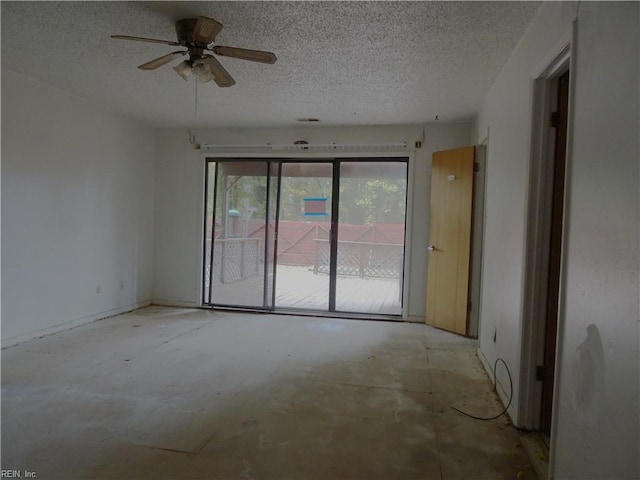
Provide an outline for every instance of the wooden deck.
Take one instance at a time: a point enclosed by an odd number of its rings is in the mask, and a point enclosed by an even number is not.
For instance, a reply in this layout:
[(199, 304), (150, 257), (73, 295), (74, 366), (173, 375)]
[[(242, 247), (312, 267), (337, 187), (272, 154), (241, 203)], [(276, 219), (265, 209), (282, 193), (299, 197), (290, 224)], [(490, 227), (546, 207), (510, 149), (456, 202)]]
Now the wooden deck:
[[(401, 315), (401, 281), (397, 279), (366, 278), (339, 276), (337, 280), (336, 310), (343, 312), (395, 315)], [(328, 310), (329, 288), (329, 276), (325, 274), (314, 274), (312, 267), (279, 266), (277, 272), (275, 308), (291, 308), (309, 310)], [(213, 303), (217, 304), (241, 306), (262, 307), (263, 290), (262, 285), (263, 275), (257, 275), (247, 279), (224, 285), (214, 285), (213, 294)]]

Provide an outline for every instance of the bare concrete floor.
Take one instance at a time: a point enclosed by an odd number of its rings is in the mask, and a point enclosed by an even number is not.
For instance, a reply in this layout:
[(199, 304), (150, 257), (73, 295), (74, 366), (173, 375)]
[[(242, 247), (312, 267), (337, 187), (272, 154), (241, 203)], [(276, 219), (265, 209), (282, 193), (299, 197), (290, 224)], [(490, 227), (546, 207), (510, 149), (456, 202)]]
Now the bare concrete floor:
[(490, 382), (477, 359), (474, 342), (417, 324), (215, 312), (199, 310), (151, 307), (2, 350), (2, 469), (36, 472), (38, 479), (160, 479), (406, 479), (536, 479), (517, 433), (504, 418), (484, 422), (468, 418), (450, 409), (450, 404), (480, 416), (501, 411)]

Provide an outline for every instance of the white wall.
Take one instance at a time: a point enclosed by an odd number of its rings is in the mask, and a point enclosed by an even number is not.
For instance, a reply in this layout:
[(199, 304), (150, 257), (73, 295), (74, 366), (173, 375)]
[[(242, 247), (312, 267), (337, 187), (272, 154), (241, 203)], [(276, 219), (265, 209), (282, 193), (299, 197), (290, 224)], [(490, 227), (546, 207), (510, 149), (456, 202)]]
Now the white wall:
[[(202, 221), (204, 165), (205, 155), (191, 147), (187, 130), (166, 129), (158, 132), (156, 175), (156, 194), (154, 303), (176, 305), (201, 305), (200, 285), (202, 246)], [(402, 154), (412, 156), (410, 187), (410, 206), (415, 214), (415, 219), (409, 227), (411, 251), (409, 251), (411, 269), (408, 273), (408, 304), (406, 310), (410, 320), (423, 321), (426, 281), (427, 220), (431, 153), (436, 150), (468, 145), (470, 140), (470, 124), (428, 125), (329, 128), (305, 127), (294, 129), (256, 129), (196, 130), (192, 132), (199, 143), (232, 145), (287, 144), (303, 139), (311, 143), (354, 143), (369, 144), (392, 143), (406, 141), (412, 147)], [(413, 145), (418, 139), (424, 143), (422, 148), (414, 150)]]
[(152, 289), (153, 214), (153, 176), (155, 153), (155, 135), (153, 129), (145, 127), (34, 80), (2, 69), (2, 343), (6, 345), (122, 311), (150, 301)]
[[(496, 358), (501, 358), (507, 363), (514, 382), (513, 401), (509, 413), (518, 425), (521, 340), (523, 328), (522, 315), (526, 222), (529, 182), (530, 137), (532, 113), (531, 104), (531, 73), (549, 54), (562, 36), (569, 33), (576, 8), (575, 4), (550, 2), (544, 5), (505, 66), (483, 102), (475, 124), (476, 142), (483, 140), (489, 131), (489, 141), (487, 151), (485, 220), (479, 346), (481, 354), (492, 369)], [(498, 368), (498, 380), (508, 396), (510, 382), (504, 369)]]
[[(571, 125), (567, 184), (565, 274), (563, 281), (564, 307), (559, 320), (558, 372), (551, 451), (551, 474), (556, 478), (639, 478), (639, 321), (638, 292), (639, 173), (638, 24), (638, 3), (583, 2), (579, 4), (550, 2), (545, 3), (482, 104), (475, 128), (478, 140), (489, 132), (485, 249), (481, 319), (480, 352), (492, 367), (495, 358), (505, 358), (514, 377), (515, 395), (511, 416), (518, 422), (520, 358), (523, 328), (522, 317), (526, 219), (528, 198), (532, 108), (532, 75), (550, 56), (562, 38), (571, 32), (571, 24), (577, 13), (577, 41), (574, 47), (574, 108)], [(503, 373), (499, 380), (509, 386)]]
[(555, 435), (556, 447), (553, 467), (557, 478), (640, 478), (640, 450), (639, 329), (639, 243), (640, 105), (640, 3), (587, 2), (581, 4), (578, 16), (573, 123), (567, 220), (566, 267), (564, 313), (560, 326), (562, 342), (559, 351), (559, 373)]

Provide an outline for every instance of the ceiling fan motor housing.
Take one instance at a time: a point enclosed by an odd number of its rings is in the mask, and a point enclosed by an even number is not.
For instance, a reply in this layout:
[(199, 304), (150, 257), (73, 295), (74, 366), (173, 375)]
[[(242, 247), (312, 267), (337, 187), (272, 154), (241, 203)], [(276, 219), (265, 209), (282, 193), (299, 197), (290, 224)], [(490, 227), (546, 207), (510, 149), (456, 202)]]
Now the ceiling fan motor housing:
[(199, 59), (204, 58), (204, 52), (202, 48), (193, 47), (189, 47), (189, 61), (192, 65), (195, 60)]
[(193, 33), (195, 29), (197, 18), (189, 18), (185, 19), (179, 20), (175, 24), (178, 42), (183, 45), (188, 47), (191, 46), (198, 46), (203, 48), (207, 46), (206, 45), (194, 41), (193, 37)]

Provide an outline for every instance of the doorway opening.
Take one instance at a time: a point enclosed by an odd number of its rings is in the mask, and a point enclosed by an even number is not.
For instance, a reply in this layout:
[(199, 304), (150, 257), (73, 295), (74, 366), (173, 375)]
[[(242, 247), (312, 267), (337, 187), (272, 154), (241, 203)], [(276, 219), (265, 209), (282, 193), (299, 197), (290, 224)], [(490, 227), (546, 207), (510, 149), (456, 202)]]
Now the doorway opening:
[(208, 159), (206, 164), (205, 227), (203, 283), (203, 305), (215, 307), (244, 308), (271, 311), (333, 312), (398, 317), (402, 316), (407, 190), (407, 157), (364, 159)]
[(568, 41), (554, 60), (540, 75), (534, 84), (534, 121), (530, 200), (528, 219), (529, 228), (526, 267), (522, 375), (525, 380), (521, 385), (521, 394), (525, 401), (521, 404), (522, 426), (539, 432), (548, 449), (552, 438), (554, 392), (560, 309), (562, 289), (561, 275), (562, 269), (564, 213), (570, 99), (570, 49)]
[(559, 305), (561, 261), (562, 255), (566, 166), (566, 157), (569, 97), (569, 71), (567, 70), (552, 83), (554, 88), (553, 97), (555, 107), (552, 113), (551, 125), (553, 138), (553, 152), (552, 163), (553, 175), (551, 195), (548, 269), (548, 278), (545, 314), (544, 356), (541, 371), (538, 378), (542, 383), (541, 417), (540, 430), (548, 441), (551, 431), (553, 398), (555, 371)]

